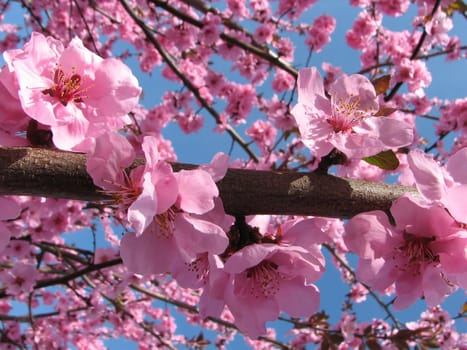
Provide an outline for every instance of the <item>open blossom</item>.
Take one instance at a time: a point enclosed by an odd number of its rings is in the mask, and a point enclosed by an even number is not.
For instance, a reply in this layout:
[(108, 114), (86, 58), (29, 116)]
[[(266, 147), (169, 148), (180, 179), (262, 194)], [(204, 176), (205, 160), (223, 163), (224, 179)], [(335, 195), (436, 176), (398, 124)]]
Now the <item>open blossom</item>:
[(141, 90), (136, 79), (126, 65), (114, 58), (104, 59), (86, 49), (80, 39), (74, 38), (66, 48), (59, 40), (34, 32), (29, 42), (25, 44), (24, 49), (5, 51), (4, 56), (10, 71), (15, 75), (19, 87), (18, 96), (25, 113), (40, 123), (51, 128), (54, 145), (64, 150), (86, 151), (86, 146), (79, 145), (88, 138), (96, 137), (105, 131), (116, 130), (130, 121), (126, 115), (137, 105)]
[[(228, 245), (228, 239), (222, 227), (205, 219), (201, 216), (214, 208), (214, 199), (219, 195), (218, 190), (213, 178), (222, 177), (227, 169), (220, 169), (227, 164), (224, 157), (215, 156), (213, 163), (204, 169), (182, 170), (174, 174), (177, 186), (176, 199), (169, 208), (162, 212), (157, 210), (155, 216), (145, 216), (145, 229), (139, 236), (131, 233), (125, 235), (121, 242), (121, 256), (126, 267), (135, 273), (148, 274), (154, 274), (172, 272), (179, 269), (180, 262), (190, 264), (196, 261), (203, 253), (214, 254), (222, 254)], [(142, 202), (138, 207), (144, 215), (147, 205), (151, 205), (151, 195), (147, 197), (148, 203)], [(168, 191), (165, 187), (161, 191)]]
[(357, 271), (357, 277), (360, 281), (381, 292), (395, 283), (396, 300), (393, 306), (397, 309), (404, 309), (423, 296), (430, 307), (438, 304), (458, 287), (467, 288), (467, 231), (464, 224), (460, 224), (441, 206), (422, 207), (407, 195), (395, 201), (391, 208), (391, 213), (395, 221), (395, 227), (391, 225), (385, 213), (381, 211), (374, 211), (360, 214), (351, 219), (346, 226), (345, 242), (349, 250), (360, 256)]
[(128, 175), (125, 169), (131, 165), (135, 157), (133, 148), (126, 138), (118, 134), (104, 134), (96, 139), (87, 156), (87, 170), (93, 179), (94, 183), (102, 188), (114, 198), (115, 204), (120, 205), (122, 209), (127, 210), (127, 218), (137, 235), (141, 235), (153, 220), (156, 214), (164, 213), (176, 202), (178, 190), (177, 182), (169, 164), (161, 160), (157, 149), (158, 143), (154, 136), (146, 136), (143, 140), (142, 147), (146, 162), (144, 166), (140, 166), (132, 170)]
[(319, 306), (319, 292), (317, 288), (312, 282), (318, 279), (324, 270), (324, 258), (318, 245), (327, 239), (326, 235), (318, 229), (313, 220), (296, 221), (285, 222), (276, 235), (263, 237), (264, 242), (247, 245), (226, 258), (216, 257), (212, 263), (209, 281), (205, 287), (200, 303), (201, 315), (218, 317), (226, 304), (235, 319), (235, 323), (241, 331), (250, 337), (255, 338), (266, 333), (265, 322), (275, 320), (281, 312), (285, 312), (292, 317), (306, 317), (316, 312)]
[(313, 153), (317, 157), (322, 157), (328, 154), (334, 147), (346, 154), (350, 158), (360, 158), (374, 155), (384, 150), (406, 146), (412, 142), (413, 136), (413, 128), (405, 122), (389, 117), (375, 117), (374, 114), (378, 111), (379, 106), (374, 87), (366, 77), (357, 74), (348, 76), (343, 75), (330, 85), (328, 93), (330, 98), (326, 96), (321, 76), (315, 67), (300, 70), (298, 80), (298, 104), (292, 109), (292, 113), (297, 123), (302, 137), (302, 141)]

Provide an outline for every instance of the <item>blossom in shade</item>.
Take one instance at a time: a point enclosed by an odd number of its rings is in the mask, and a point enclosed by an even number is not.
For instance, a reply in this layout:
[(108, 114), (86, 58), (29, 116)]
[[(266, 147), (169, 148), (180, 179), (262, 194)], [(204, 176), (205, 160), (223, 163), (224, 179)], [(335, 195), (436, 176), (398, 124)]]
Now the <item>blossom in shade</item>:
[(128, 67), (119, 60), (114, 58), (103, 59), (87, 49), (79, 38), (74, 38), (66, 47), (59, 41), (51, 37), (46, 37), (34, 31), (29, 42), (25, 44), (23, 49), (5, 51), (4, 57), (9, 69), (15, 74), (19, 87), (18, 96), (25, 113), (42, 124), (51, 127), (54, 145), (64, 150), (86, 151), (85, 147), (79, 145), (88, 138), (97, 136), (106, 131), (118, 129), (130, 121), (126, 115), (137, 105), (141, 91), (136, 79)]
[(21, 208), (19, 204), (14, 200), (10, 198), (4, 197), (0, 197), (0, 252), (4, 250), (10, 240), (11, 234), (10, 230), (5, 223), (1, 221), (5, 220), (13, 219), (18, 218), (21, 212)]
[(329, 99), (325, 92), (322, 77), (315, 67), (300, 70), (298, 80), (298, 103), (291, 112), (297, 123), (303, 142), (313, 153), (317, 157), (322, 157), (328, 154), (334, 147), (344, 153), (350, 158), (360, 158), (374, 155), (384, 150), (406, 146), (412, 142), (413, 136), (413, 130), (412, 126), (402, 121), (388, 117), (377, 117), (373, 115), (379, 110), (379, 106), (374, 87), (370, 81), (363, 75), (343, 75), (331, 84), (327, 93), (330, 97)]
[(344, 239), (349, 250), (357, 254), (360, 258), (357, 269), (357, 279), (376, 290), (382, 292), (394, 283), (396, 296), (394, 307), (398, 309), (406, 308), (419, 298), (424, 297), (429, 307), (435, 306), (458, 287), (467, 288), (467, 231), (464, 224), (460, 224), (441, 206), (423, 207), (408, 196), (403, 196), (394, 202), (391, 208), (391, 213), (395, 221), (395, 226), (391, 225), (385, 213), (381, 211), (374, 211), (360, 214), (352, 218), (347, 224)]

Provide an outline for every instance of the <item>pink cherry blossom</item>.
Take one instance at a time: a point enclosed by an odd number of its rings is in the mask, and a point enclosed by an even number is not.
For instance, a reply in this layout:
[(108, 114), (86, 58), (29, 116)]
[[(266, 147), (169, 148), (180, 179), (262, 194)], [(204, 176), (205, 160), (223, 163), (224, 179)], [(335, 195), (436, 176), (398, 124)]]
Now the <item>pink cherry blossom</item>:
[(178, 188), (171, 166), (160, 159), (157, 148), (158, 144), (157, 139), (153, 136), (144, 137), (142, 147), (146, 160), (146, 164), (133, 169), (129, 175), (125, 171), (133, 162), (135, 155), (133, 148), (125, 138), (118, 134), (104, 134), (95, 140), (87, 159), (87, 169), (95, 184), (101, 187), (114, 198), (114, 203), (120, 205), (122, 209), (127, 210), (127, 218), (137, 235), (141, 234), (153, 220), (155, 215), (163, 213), (172, 206), (177, 198)]
[(8, 293), (15, 295), (32, 291), (34, 285), (39, 274), (39, 273), (35, 267), (29, 264), (17, 263), (8, 271), (5, 283), (8, 287)]
[(423, 207), (409, 197), (405, 196), (400, 198), (394, 202), (391, 208), (391, 213), (395, 221), (395, 228), (391, 225), (385, 213), (381, 211), (376, 211), (360, 214), (351, 219), (346, 226), (345, 242), (349, 250), (360, 256), (357, 271), (357, 276), (360, 281), (381, 292), (395, 283), (396, 300), (393, 306), (397, 309), (406, 308), (418, 299), (423, 296), (430, 307), (438, 304), (458, 286), (465, 288), (467, 272), (467, 231), (464, 226), (458, 223), (440, 206)]
[[(225, 170), (219, 168), (227, 165), (222, 157), (218, 155), (214, 158), (212, 166), (207, 171), (202, 169), (188, 170), (182, 170), (174, 174), (178, 191), (175, 191), (176, 201), (168, 208), (163, 211), (157, 211), (153, 217), (145, 216), (145, 228), (141, 235), (127, 234), (123, 237), (121, 244), (121, 256), (128, 269), (136, 273), (153, 274), (179, 271), (179, 264), (193, 264), (203, 253), (216, 254), (222, 254), (228, 245), (228, 239), (223, 229), (216, 224), (206, 220), (201, 216), (214, 208), (214, 199), (219, 193), (210, 172), (216, 176), (225, 174)], [(140, 210), (144, 214), (146, 204), (142, 201)], [(167, 186), (162, 190), (170, 193), (174, 192)], [(166, 205), (171, 201), (165, 201)], [(149, 201), (154, 200), (148, 197)]]
[(308, 36), (305, 41), (312, 51), (320, 52), (327, 43), (331, 41), (331, 35), (335, 28), (336, 24), (335, 18), (328, 15), (321, 15), (314, 20), (313, 25), (309, 28), (308, 32)]
[(298, 81), (298, 103), (292, 110), (300, 131), (303, 143), (311, 150), (316, 157), (322, 157), (329, 153), (334, 147), (341, 151), (351, 158), (360, 158), (374, 155), (384, 150), (406, 146), (411, 143), (413, 136), (412, 127), (404, 122), (390, 117), (376, 117), (372, 116), (378, 111), (379, 106), (373, 85), (367, 78), (361, 75), (341, 76), (335, 82), (331, 84), (328, 92), (330, 99), (325, 95), (322, 78), (315, 67), (300, 70)]
[(79, 147), (79, 144), (89, 137), (95, 137), (107, 130), (116, 130), (129, 122), (126, 114), (137, 105), (141, 90), (130, 69), (117, 59), (103, 59), (85, 48), (77, 37), (66, 47), (59, 41), (34, 31), (29, 42), (21, 50), (10, 50), (3, 54), (10, 70), (16, 75), (19, 87), (18, 95), (24, 110), (30, 117), (51, 128), (55, 145), (62, 150), (86, 150)]
[[(311, 283), (319, 278), (324, 269), (324, 258), (321, 253), (319, 244), (327, 239), (326, 235), (316, 226), (314, 220), (289, 221), (279, 228), (276, 234), (264, 237), (265, 242), (272, 243), (256, 243), (245, 246), (231, 255), (228, 254), (224, 264), (219, 258), (212, 263), (211, 272), (200, 303), (202, 316), (218, 316), (225, 302), (235, 318), (235, 323), (248, 337), (255, 338), (266, 333), (265, 322), (275, 320), (282, 311), (293, 317), (301, 317), (314, 313), (319, 305), (319, 292), (317, 287)], [(290, 298), (291, 294), (297, 297)]]

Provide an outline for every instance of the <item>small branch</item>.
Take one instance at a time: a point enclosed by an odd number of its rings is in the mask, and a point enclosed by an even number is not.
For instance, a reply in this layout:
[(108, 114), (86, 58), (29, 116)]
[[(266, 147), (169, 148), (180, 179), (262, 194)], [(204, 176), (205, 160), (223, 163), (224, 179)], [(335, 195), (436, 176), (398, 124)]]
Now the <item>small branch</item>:
[[(417, 59), (417, 57), (421, 49), (426, 38), (427, 34), (426, 30), (424, 29), (422, 34), (415, 48), (410, 57), (410, 61), (411, 60)], [(396, 94), (403, 84), (403, 82), (397, 82), (391, 90), (384, 98), (386, 102), (391, 100)], [(435, 14), (440, 5), (441, 0), (436, 0), (436, 2), (431, 13), (431, 18)]]
[(76, 271), (59, 278), (49, 279), (40, 280), (35, 284), (34, 289), (38, 289), (54, 285), (65, 284), (70, 281), (76, 278), (81, 277), (89, 273), (100, 270), (104, 268), (110, 267), (121, 264), (122, 260), (119, 258), (115, 259), (98, 264), (90, 265), (85, 268)]
[(327, 244), (322, 245), (328, 250), (344, 269), (346, 269), (352, 276), (355, 281), (360, 283), (368, 292), (373, 298), (385, 311), (387, 315), (392, 321), (397, 329), (403, 328), (398, 320), (391, 311), (386, 303), (384, 303), (374, 291), (370, 287), (363, 283), (358, 281), (355, 273), (353, 269), (344, 261), (341, 258), (334, 250), (332, 247)]

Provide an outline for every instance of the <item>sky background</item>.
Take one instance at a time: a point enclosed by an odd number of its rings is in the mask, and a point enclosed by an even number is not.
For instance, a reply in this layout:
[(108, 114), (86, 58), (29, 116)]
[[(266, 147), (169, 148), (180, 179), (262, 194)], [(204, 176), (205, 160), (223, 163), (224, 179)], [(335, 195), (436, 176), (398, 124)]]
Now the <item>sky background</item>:
[[(318, 16), (326, 13), (336, 17), (336, 28), (332, 36), (332, 41), (319, 53), (314, 53), (309, 64), (320, 68), (323, 61), (342, 67), (343, 72), (350, 74), (357, 72), (360, 68), (359, 53), (346, 45), (345, 34), (360, 11), (348, 5), (347, 1), (333, 0), (318, 1), (307, 14), (305, 18), (310, 24)], [(214, 154), (220, 151), (228, 152), (231, 146), (230, 137), (210, 132), (216, 125), (208, 115), (205, 119), (205, 126), (200, 132), (189, 135), (183, 134), (176, 123), (170, 124), (163, 132), (164, 136), (171, 141), (180, 162), (200, 164), (209, 162)], [(433, 76), (433, 83), (426, 91), (428, 96), (436, 96), (442, 99), (460, 98), (465, 97), (467, 69), (465, 61), (446, 64), (442, 56), (429, 60), (428, 65)], [(341, 314), (340, 308), (348, 289), (341, 281), (340, 275), (328, 260), (327, 271), (317, 283), (321, 293), (321, 308), (327, 311), (331, 316), (330, 322), (335, 325)], [(140, 73), (136, 60), (126, 62), (138, 78), (144, 92), (143, 104), (149, 108), (158, 103), (163, 92), (171, 86), (165, 79), (163, 84), (157, 82), (160, 71), (156, 69), (151, 76)], [(364, 304), (355, 304), (354, 308), (360, 321), (368, 320), (374, 317), (384, 317), (382, 311), (370, 297)], [(396, 18), (384, 17), (383, 26), (396, 30), (403, 28), (411, 30), (409, 24), (414, 14), (413, 8), (407, 15)], [(92, 248), (92, 236), (89, 229), (72, 234), (67, 234), (67, 241), (84, 248)], [(396, 314), (401, 321), (416, 320), (425, 308), (424, 302), (419, 302), (406, 310)], [(447, 299), (443, 305), (452, 314), (459, 311), (462, 304), (465, 300), (465, 294), (459, 291)], [(201, 329), (188, 326), (183, 316), (178, 317), (179, 333), (196, 337)], [(294, 65), (298, 68), (304, 68), (308, 53), (306, 46), (301, 47), (297, 45)], [(106, 341), (110, 349), (137, 349), (137, 344), (118, 339)], [(420, 134), (432, 139), (434, 130), (430, 120), (417, 120)], [(467, 33), (467, 21), (460, 21), (457, 15), (453, 32), (460, 36)], [(22, 11), (18, 8), (6, 17), (6, 23), (14, 18), (21, 19)], [(244, 348), (244, 343), (238, 335), (236, 341), (228, 346), (229, 349)], [(232, 158), (245, 158), (245, 153), (237, 146), (233, 149)], [(97, 247), (106, 245), (102, 231), (97, 231)], [(232, 75), (229, 64), (218, 62), (226, 76)], [(457, 322), (458, 331), (467, 332), (466, 321)], [(284, 332), (288, 327), (275, 322), (279, 334)], [(237, 130), (241, 133), (247, 128), (241, 125)], [(23, 313), (22, 307), (18, 305), (18, 313)], [(251, 120), (259, 115), (253, 114)], [(351, 262), (357, 260), (350, 257)], [(202, 330), (208, 335), (208, 331)]]

